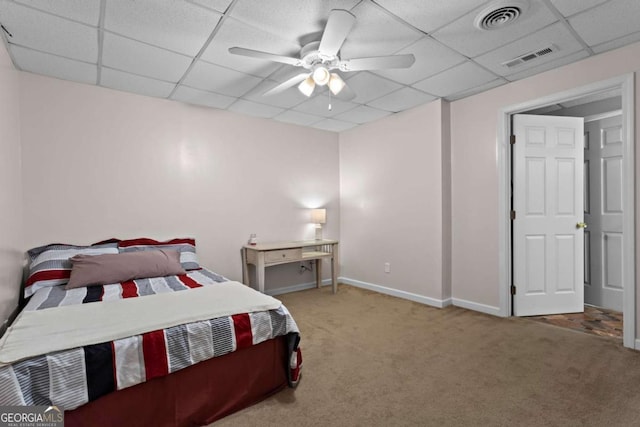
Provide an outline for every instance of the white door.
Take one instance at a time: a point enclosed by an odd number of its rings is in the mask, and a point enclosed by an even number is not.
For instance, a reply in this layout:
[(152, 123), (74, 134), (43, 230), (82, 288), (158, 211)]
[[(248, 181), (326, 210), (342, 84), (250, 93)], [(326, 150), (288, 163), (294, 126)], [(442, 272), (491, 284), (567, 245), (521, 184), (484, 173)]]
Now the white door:
[(588, 225), (585, 235), (585, 303), (622, 312), (623, 308), (622, 260), (623, 188), (623, 172), (622, 115), (585, 123), (585, 158), (584, 162), (585, 184), (585, 221)]
[(516, 140), (513, 150), (513, 206), (515, 213), (513, 224), (513, 255), (514, 315), (521, 316), (579, 312), (584, 311), (583, 256), (583, 197), (583, 118), (530, 115), (514, 115), (513, 127)]

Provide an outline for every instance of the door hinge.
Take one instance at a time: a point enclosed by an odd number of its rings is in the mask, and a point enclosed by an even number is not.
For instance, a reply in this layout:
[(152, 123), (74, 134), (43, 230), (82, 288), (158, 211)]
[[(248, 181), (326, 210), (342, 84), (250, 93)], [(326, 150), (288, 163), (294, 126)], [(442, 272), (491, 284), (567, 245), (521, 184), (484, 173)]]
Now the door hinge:
[(516, 212), (515, 210), (511, 210), (510, 214), (510, 218), (512, 221), (516, 219)]
[(515, 135), (511, 135), (510, 138), (510, 144), (514, 145), (516, 142), (516, 137)]
[(516, 289), (515, 285), (511, 285), (511, 295), (516, 295)]

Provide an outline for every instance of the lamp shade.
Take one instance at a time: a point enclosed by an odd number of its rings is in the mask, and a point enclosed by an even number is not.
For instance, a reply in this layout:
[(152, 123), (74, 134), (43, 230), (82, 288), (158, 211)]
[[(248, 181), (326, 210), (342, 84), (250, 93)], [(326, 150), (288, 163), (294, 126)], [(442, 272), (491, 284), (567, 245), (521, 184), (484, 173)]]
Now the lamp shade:
[(312, 209), (311, 212), (311, 223), (320, 224), (325, 224), (326, 222), (326, 209)]
[(326, 85), (329, 82), (331, 75), (327, 68), (323, 66), (319, 66), (313, 71), (312, 76), (313, 79), (316, 84), (322, 86)]
[(298, 88), (305, 96), (310, 97), (313, 92), (315, 87), (315, 83), (312, 77), (313, 76), (310, 76), (304, 80), (299, 84)]
[(328, 84), (329, 88), (333, 95), (338, 95), (342, 90), (345, 86), (345, 83), (340, 77), (337, 73), (332, 73)]

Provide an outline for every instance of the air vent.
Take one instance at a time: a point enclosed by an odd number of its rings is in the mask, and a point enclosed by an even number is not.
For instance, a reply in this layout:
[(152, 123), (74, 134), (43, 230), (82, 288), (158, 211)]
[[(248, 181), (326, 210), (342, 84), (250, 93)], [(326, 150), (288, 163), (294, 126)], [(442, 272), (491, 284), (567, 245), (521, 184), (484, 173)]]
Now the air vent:
[(557, 46), (552, 44), (552, 45), (539, 49), (533, 52), (527, 53), (516, 58), (504, 62), (500, 65), (510, 68), (516, 67), (523, 64), (534, 60), (542, 56), (548, 55), (555, 52), (559, 50)]
[(510, 0), (504, 1), (500, 1), (494, 2), (477, 15), (474, 21), (476, 28), (483, 30), (495, 30), (500, 29), (515, 22), (528, 9), (529, 5), (528, 0)]

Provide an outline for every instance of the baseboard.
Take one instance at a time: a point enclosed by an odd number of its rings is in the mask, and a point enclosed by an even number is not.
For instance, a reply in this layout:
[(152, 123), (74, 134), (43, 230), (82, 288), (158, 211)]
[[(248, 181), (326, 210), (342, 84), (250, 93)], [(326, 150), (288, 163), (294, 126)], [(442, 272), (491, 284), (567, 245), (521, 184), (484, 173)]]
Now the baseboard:
[[(295, 285), (273, 289), (266, 289), (265, 294), (273, 296), (304, 290), (311, 289), (316, 287), (316, 282), (309, 282), (307, 283), (297, 284)], [(321, 281), (321, 286), (331, 285), (332, 281), (331, 279), (325, 279)]]
[(500, 312), (500, 308), (470, 301), (465, 300), (456, 298), (452, 298), (453, 305), (459, 307), (488, 314), (496, 316), (503, 317)]
[(636, 350), (640, 350), (640, 339), (635, 339), (635, 348)]
[(412, 293), (383, 286), (344, 277), (340, 277), (339, 282), (357, 287), (400, 298), (409, 300), (438, 308), (442, 308), (451, 305), (451, 300), (450, 298), (443, 300), (436, 299)]

